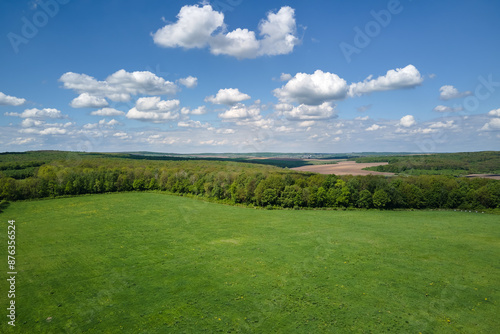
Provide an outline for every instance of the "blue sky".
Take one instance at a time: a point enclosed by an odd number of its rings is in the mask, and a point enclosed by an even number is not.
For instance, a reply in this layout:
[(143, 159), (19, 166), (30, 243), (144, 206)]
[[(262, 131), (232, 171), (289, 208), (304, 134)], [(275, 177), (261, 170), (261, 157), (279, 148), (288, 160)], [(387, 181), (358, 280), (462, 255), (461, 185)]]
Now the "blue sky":
[(500, 142), (500, 20), (500, 3), (496, 1), (255, 1), (243, 0), (187, 1), (7, 0), (0, 3), (0, 151), (18, 151), (48, 149), (109, 152), (134, 150), (185, 153), (208, 152), (329, 152), (404, 151), (417, 153), (498, 150)]

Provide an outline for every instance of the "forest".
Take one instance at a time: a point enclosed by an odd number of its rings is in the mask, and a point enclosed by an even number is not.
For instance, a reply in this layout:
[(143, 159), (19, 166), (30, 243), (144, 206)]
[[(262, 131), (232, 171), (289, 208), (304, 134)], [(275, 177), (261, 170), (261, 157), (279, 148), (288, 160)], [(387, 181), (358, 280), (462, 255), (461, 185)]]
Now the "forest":
[(402, 156), (388, 156), (358, 157), (354, 159), (358, 162), (387, 162), (390, 164), (369, 168), (375, 171), (397, 173), (401, 175), (409, 175), (436, 174), (458, 176), (469, 174), (500, 174), (500, 153), (492, 151), (486, 151), (482, 152), (447, 153), (435, 154), (406, 155)]
[[(479, 210), (500, 208), (500, 180), (458, 177), (452, 175), (407, 175), (390, 177), (376, 176), (326, 175), (292, 171), (288, 169), (270, 165), (237, 161), (233, 159), (193, 158), (178, 157), (162, 159), (158, 157), (151, 158), (127, 154), (63, 152), (53, 151), (37, 151), (21, 153), (0, 153), (0, 199), (4, 202), (63, 196), (131, 191), (164, 191), (175, 194), (199, 197), (208, 200), (231, 204), (271, 208), (289, 208), (294, 209), (315, 208), (410, 209), (454, 209)], [(464, 160), (464, 153), (460, 165), (455, 163), (459, 158), (425, 156), (430, 165), (429, 170), (449, 169), (450, 164), (456, 169), (461, 166), (474, 166), (479, 171), (490, 172), (499, 166), (491, 159), (498, 159), (499, 153), (468, 154), (470, 160)], [(386, 165), (384, 171), (401, 170), (407, 161), (418, 161), (409, 157), (392, 157), (379, 157), (355, 158), (364, 161), (393, 161), (397, 167)], [(481, 166), (481, 160), (485, 163), (489, 168)], [(418, 168), (427, 167), (419, 162)]]

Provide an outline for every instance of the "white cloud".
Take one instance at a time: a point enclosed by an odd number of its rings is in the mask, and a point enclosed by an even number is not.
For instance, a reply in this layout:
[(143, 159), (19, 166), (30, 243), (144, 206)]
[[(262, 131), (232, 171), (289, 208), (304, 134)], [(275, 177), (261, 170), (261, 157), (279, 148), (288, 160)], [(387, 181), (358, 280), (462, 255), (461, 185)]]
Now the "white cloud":
[(95, 96), (93, 96), (87, 93), (82, 93), (70, 103), (70, 106), (74, 108), (100, 108), (108, 106), (108, 102), (103, 98)]
[(416, 122), (414, 118), (414, 116), (410, 115), (405, 115), (407, 116), (403, 116), (400, 120), (399, 125), (405, 127), (410, 127), (416, 124)]
[(317, 122), (313, 121), (303, 121), (297, 124), (299, 125), (297, 126), (302, 127), (310, 127), (312, 126)]
[(315, 105), (319, 105), (325, 102), (333, 100), (339, 100), (345, 98), (348, 90), (348, 87), (345, 80), (333, 73), (325, 72), (317, 70), (312, 74), (298, 73), (283, 86), (274, 90), (273, 93), (281, 102), (295, 102), (300, 104)]
[(100, 116), (120, 116), (125, 115), (125, 112), (111, 108), (103, 108), (98, 110), (97, 110), (90, 113), (91, 115)]
[(19, 98), (12, 96), (7, 95), (1, 92), (0, 93), (0, 105), (18, 106), (23, 105), (26, 101), (27, 100), (23, 98)]
[(226, 89), (220, 89), (216, 95), (209, 96), (205, 98), (205, 102), (210, 102), (214, 104), (218, 104), (233, 105), (235, 104), (251, 98), (249, 95), (242, 93), (237, 89), (231, 88)]
[(493, 131), (500, 130), (500, 118), (493, 118), (480, 129), (482, 131)]
[(33, 138), (18, 137), (16, 138), (7, 144), (10, 145), (23, 145), (31, 143), (37, 141), (35, 140), (37, 139)]
[(163, 100), (159, 97), (155, 96), (156, 97), (147, 97), (139, 98), (136, 102), (136, 106), (137, 110), (142, 111), (168, 112), (178, 108), (179, 104), (180, 104), (179, 100)]
[(428, 127), (431, 128), (435, 129), (437, 128), (441, 128), (445, 129), (450, 128), (456, 128), (456, 125), (455, 125), (453, 120), (448, 120), (450, 121), (442, 122), (440, 121), (432, 124)]
[(235, 57), (239, 59), (248, 58), (254, 58), (258, 56), (286, 54), (290, 53), (299, 42), (296, 33), (296, 25), (293, 8), (286, 6), (282, 7), (277, 13), (269, 12), (266, 19), (261, 21), (259, 25), (259, 34), (262, 39), (256, 39), (256, 33), (247, 29), (238, 28), (227, 33), (227, 27), (224, 21), (224, 14), (216, 11), (208, 4), (202, 5), (189, 5), (183, 6), (177, 16), (177, 21), (166, 25), (155, 32), (152, 36), (155, 43), (160, 46), (165, 47), (200, 48), (209, 47), (212, 54), (217, 55), (223, 54)]
[(237, 29), (228, 33), (214, 36), (211, 41), (211, 50), (212, 54), (217, 55), (223, 54), (226, 55), (233, 56), (239, 59), (248, 58), (255, 58), (258, 54), (260, 45), (255, 36), (255, 32), (244, 29), (237, 28)]
[(107, 122), (104, 118), (97, 123), (89, 123), (84, 125), (83, 128), (86, 129), (106, 128), (111, 128), (122, 123), (114, 119), (111, 120)]
[(500, 117), (500, 108), (498, 109), (489, 111), (488, 114), (488, 115), (493, 116)]
[(184, 106), (181, 110), (181, 114), (184, 115), (202, 115), (206, 113), (207, 111), (205, 106), (199, 106), (198, 108), (192, 109), (185, 107)]
[[(274, 129), (274, 131), (279, 132), (289, 132), (293, 131), (293, 128), (284, 126), (279, 126)], [(313, 120), (312, 122), (314, 122)]]
[(233, 106), (229, 109), (224, 112), (219, 114), (219, 118), (230, 120), (234, 120), (250, 118), (255, 118), (260, 117), (260, 109), (257, 105), (247, 106), (240, 103)]
[(63, 87), (67, 89), (71, 89), (81, 94), (85, 93), (97, 97), (106, 97), (113, 101), (129, 101), (132, 95), (144, 94), (145, 95), (172, 95), (176, 93), (178, 88), (175, 84), (160, 77), (148, 71), (144, 71), (128, 72), (122, 69), (110, 75), (103, 81), (99, 81), (89, 75), (70, 72), (64, 73), (58, 81), (63, 82)]
[(127, 133), (123, 132), (116, 132), (118, 133), (114, 133), (113, 136), (123, 140), (131, 138)]
[(229, 141), (227, 140), (222, 140), (218, 141), (213, 139), (211, 140), (199, 141), (199, 144), (202, 145), (210, 145), (214, 146), (225, 145), (229, 143)]
[(438, 105), (432, 110), (434, 111), (443, 113), (454, 112), (462, 111), (464, 109), (461, 107), (451, 107), (442, 105)]
[(372, 93), (372, 92), (412, 88), (418, 86), (423, 82), (423, 78), (418, 70), (411, 64), (403, 68), (391, 69), (384, 75), (372, 80), (372, 74), (362, 82), (352, 83), (349, 88), (349, 96), (358, 96)]
[(39, 132), (40, 135), (63, 135), (67, 133), (67, 130), (65, 129), (60, 128), (56, 127), (49, 127)]
[(192, 76), (187, 76), (189, 77), (179, 79), (178, 82), (188, 88), (193, 88), (197, 86), (197, 78)]
[(385, 128), (385, 126), (381, 126), (376, 124), (374, 124), (364, 130), (367, 131), (374, 131)]
[(446, 100), (459, 98), (472, 95), (472, 91), (459, 92), (454, 86), (450, 85), (444, 85), (439, 89), (440, 93), (440, 99), (442, 100)]
[(45, 124), (45, 122), (40, 120), (30, 118), (26, 118), (21, 122), (21, 126), (25, 128), (37, 127), (41, 126)]
[(335, 107), (331, 102), (325, 102), (320, 105), (314, 106), (302, 104), (289, 110), (282, 113), (287, 119), (292, 120), (301, 120), (299, 121), (308, 120), (323, 120), (332, 118), (336, 116)]
[(233, 129), (229, 129), (229, 128), (227, 129), (217, 129), (216, 132), (218, 134), (233, 134), (237, 132)]
[(290, 81), (288, 80), (292, 79), (292, 75), (288, 73), (281, 73), (280, 77), (280, 81)]
[(369, 120), (369, 116), (362, 116), (364, 117), (358, 116), (360, 117), (356, 117), (355, 120), (362, 121), (364, 121)]
[(192, 48), (202, 48), (208, 45), (213, 33), (224, 25), (224, 14), (213, 10), (209, 4), (203, 6), (193, 5), (192, 6), (186, 5), (181, 8), (177, 16), (177, 22), (165, 26), (152, 35), (155, 43), (160, 46), (165, 47), (182, 47), (187, 49)]
[(157, 123), (161, 123), (173, 120), (178, 119), (179, 115), (178, 110), (180, 104), (179, 100), (161, 100), (160, 97), (144, 97), (138, 99), (134, 108), (130, 109), (126, 115), (127, 118), (132, 119)]
[(204, 124), (199, 121), (189, 120), (185, 121), (182, 121), (178, 122), (178, 126), (180, 127), (197, 128), (206, 128), (210, 127), (210, 124), (208, 123), (204, 123)]
[(292, 52), (295, 45), (299, 44), (299, 40), (296, 36), (296, 24), (294, 16), (294, 9), (288, 6), (283, 6), (276, 14), (269, 11), (267, 20), (262, 20), (259, 25), (260, 35), (263, 37), (258, 55), (274, 55), (287, 54)]
[(274, 123), (275, 122), (271, 119), (265, 119), (263, 118), (259, 115), (256, 116), (247, 118), (237, 119), (233, 121), (235, 121), (237, 125), (242, 126), (247, 128), (250, 127), (269, 130), (271, 129)]
[(53, 108), (45, 108), (41, 109), (34, 108), (30, 109), (26, 109), (23, 113), (5, 113), (4, 115), (8, 116), (12, 116), (24, 118), (66, 118), (66, 116), (61, 114), (61, 111), (58, 110)]

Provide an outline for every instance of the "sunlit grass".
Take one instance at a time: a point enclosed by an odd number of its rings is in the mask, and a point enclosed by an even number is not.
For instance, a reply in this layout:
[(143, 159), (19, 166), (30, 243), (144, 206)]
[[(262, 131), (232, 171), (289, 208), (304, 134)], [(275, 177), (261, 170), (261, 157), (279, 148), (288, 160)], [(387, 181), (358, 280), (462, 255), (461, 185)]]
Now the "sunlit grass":
[[(11, 329), (5, 318), (0, 325), (0, 332), (52, 333), (109, 332), (141, 333), (246, 332), (273, 333), (369, 332), (424, 333), (491, 333), (500, 327), (498, 302), (500, 298), (500, 232), (498, 216), (472, 213), (427, 211), (401, 212), (361, 211), (267, 211), (229, 206), (155, 193), (121, 193), (29, 202), (13, 202), (0, 216), (5, 228), (0, 235), (3, 255), (7, 247), (6, 220), (16, 219), (17, 244), (16, 329)], [(0, 285), (2, 296), (7, 289), (6, 280), (2, 279)], [(5, 277), (7, 262), (3, 261), (0, 267)]]

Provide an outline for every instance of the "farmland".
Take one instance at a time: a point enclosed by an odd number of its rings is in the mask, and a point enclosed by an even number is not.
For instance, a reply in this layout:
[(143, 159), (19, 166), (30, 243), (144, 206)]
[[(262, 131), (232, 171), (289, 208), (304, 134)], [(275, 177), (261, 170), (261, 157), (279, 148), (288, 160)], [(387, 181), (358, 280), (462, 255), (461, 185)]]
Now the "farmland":
[[(16, 299), (17, 325), (14, 331), (4, 320), (0, 325), (0, 332), (52, 333), (109, 332), (137, 333), (256, 332), (311, 333), (344, 332), (451, 333), (491, 333), (499, 328), (500, 229), (496, 215), (455, 211), (398, 211), (264, 210), (224, 205), (156, 192), (129, 192), (45, 200), (12, 202), (0, 215), (2, 221), (14, 219), (16, 223), (18, 274)], [(7, 245), (7, 233), (1, 233), (0, 244)], [(0, 290), (7, 291), (7, 281), (1, 279)], [(1, 270), (7, 272), (6, 261), (2, 261)]]
[[(272, 208), (342, 208), (414, 209), (435, 208), (478, 210), (498, 210), (500, 206), (500, 181), (491, 179), (458, 177), (450, 174), (439, 175), (452, 165), (458, 166), (458, 156), (465, 166), (469, 166), (467, 172), (474, 170), (488, 173), (496, 171), (497, 152), (482, 152), (450, 156), (445, 155), (426, 160), (386, 156), (367, 156), (363, 158), (368, 165), (360, 165), (352, 161), (341, 161), (334, 165), (330, 162), (340, 160), (341, 156), (321, 155), (307, 155), (307, 159), (279, 156), (272, 158), (268, 156), (250, 157), (235, 156), (219, 157), (148, 154), (125, 154), (40, 151), (32, 152), (0, 154), (0, 211), (2, 201), (11, 201), (52, 197), (132, 191), (159, 190), (229, 204), (240, 204)], [(393, 172), (377, 172), (383, 175), (368, 175), (376, 172), (359, 169), (364, 166), (382, 165), (374, 168), (397, 168), (391, 158), (419, 169), (406, 170), (420, 175), (393, 176)], [(319, 171), (334, 172), (328, 175), (293, 170), (292, 166)]]
[(395, 175), (394, 173), (380, 172), (368, 170), (364, 170), (366, 169), (389, 164), (387, 162), (375, 163), (357, 163), (354, 161), (342, 161), (335, 164), (314, 165), (308, 166), (304, 166), (292, 168), (294, 170), (311, 172), (323, 174), (348, 175), (380, 175), (391, 176)]

